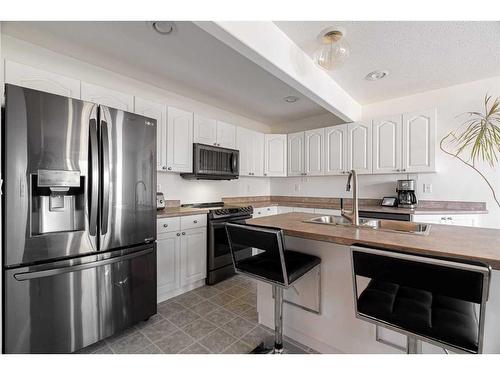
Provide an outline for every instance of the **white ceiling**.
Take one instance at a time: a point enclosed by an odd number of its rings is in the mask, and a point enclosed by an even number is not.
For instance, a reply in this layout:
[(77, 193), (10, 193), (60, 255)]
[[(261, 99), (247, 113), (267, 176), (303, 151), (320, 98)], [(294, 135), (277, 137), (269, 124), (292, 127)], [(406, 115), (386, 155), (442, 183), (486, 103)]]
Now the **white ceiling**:
[[(326, 110), (190, 22), (175, 22), (176, 29), (173, 34), (164, 36), (153, 31), (146, 22), (3, 22), (2, 32), (6, 34), (81, 60), (178, 93), (270, 125), (296, 120), (328, 113)], [(294, 104), (286, 103), (283, 98), (290, 95), (298, 96), (300, 100)], [(333, 124), (341, 122), (337, 117), (331, 114)]]
[[(332, 78), (360, 104), (365, 104), (485, 78), (500, 75), (500, 22), (380, 22), (292, 21), (293, 22), (274, 22), (281, 30), (312, 58), (318, 45), (316, 39), (320, 31), (329, 26), (341, 26), (346, 32), (346, 38), (351, 47), (351, 56), (342, 68), (331, 73)], [(364, 79), (365, 75), (377, 69), (389, 70), (389, 76), (379, 81), (370, 82)]]

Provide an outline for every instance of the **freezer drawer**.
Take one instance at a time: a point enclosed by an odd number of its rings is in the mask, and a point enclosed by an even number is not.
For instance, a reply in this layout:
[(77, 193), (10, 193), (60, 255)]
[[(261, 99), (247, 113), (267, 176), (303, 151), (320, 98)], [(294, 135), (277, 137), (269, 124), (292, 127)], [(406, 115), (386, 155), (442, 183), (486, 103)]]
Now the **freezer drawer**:
[(70, 353), (107, 337), (156, 313), (156, 248), (150, 245), (140, 247), (38, 266), (4, 270), (5, 300), (5, 334), (4, 349), (6, 353)]

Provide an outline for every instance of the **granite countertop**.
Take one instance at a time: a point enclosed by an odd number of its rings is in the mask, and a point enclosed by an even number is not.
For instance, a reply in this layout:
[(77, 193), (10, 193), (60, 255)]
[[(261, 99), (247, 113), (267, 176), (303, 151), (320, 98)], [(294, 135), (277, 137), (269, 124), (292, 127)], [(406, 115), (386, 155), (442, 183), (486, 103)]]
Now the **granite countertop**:
[(500, 229), (493, 229), (432, 224), (430, 229), (430, 233), (426, 236), (422, 235), (388, 232), (344, 226), (335, 226), (310, 223), (304, 223), (303, 220), (310, 219), (318, 215), (295, 212), (275, 215), (248, 220), (248, 224), (277, 227), (283, 229), (286, 235), (308, 239), (335, 243), (349, 246), (355, 244), (365, 245), (411, 253), (481, 261), (486, 263), (496, 270), (500, 270)]
[(208, 209), (204, 208), (194, 208), (182, 207), (178, 206), (180, 207), (167, 207), (163, 209), (159, 210), (157, 210), (157, 218), (167, 218), (172, 217), (185, 216), (201, 214), (206, 214), (208, 213)]

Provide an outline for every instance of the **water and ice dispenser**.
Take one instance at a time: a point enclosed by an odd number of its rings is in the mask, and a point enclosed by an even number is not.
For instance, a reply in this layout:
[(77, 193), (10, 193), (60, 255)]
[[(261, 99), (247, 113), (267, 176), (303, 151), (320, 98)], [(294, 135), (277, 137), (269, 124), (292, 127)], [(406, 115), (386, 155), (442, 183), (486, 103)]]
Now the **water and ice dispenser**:
[(80, 175), (80, 171), (39, 169), (36, 174), (31, 174), (31, 235), (40, 235), (55, 232), (63, 232), (84, 230), (85, 204), (85, 177)]

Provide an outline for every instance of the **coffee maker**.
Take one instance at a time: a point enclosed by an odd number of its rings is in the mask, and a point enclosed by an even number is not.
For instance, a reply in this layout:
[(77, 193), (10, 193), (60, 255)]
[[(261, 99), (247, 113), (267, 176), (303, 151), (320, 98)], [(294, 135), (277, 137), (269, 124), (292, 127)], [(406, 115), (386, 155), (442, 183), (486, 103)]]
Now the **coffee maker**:
[(397, 183), (396, 191), (398, 194), (398, 207), (408, 208), (412, 209), (416, 207), (417, 203), (417, 200), (415, 192), (415, 180), (409, 179), (404, 180), (398, 180)]

